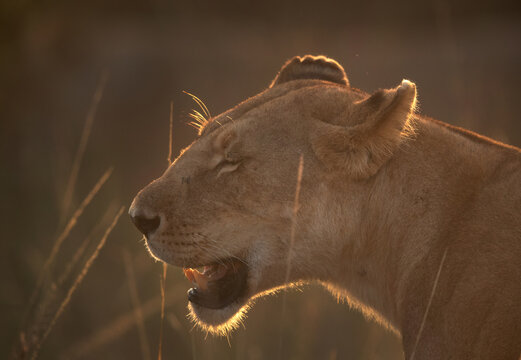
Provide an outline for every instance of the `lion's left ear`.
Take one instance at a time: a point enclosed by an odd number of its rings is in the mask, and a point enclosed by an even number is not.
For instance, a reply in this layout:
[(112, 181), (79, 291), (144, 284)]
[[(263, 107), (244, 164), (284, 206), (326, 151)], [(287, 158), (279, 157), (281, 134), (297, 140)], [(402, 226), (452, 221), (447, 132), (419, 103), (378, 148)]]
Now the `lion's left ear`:
[(351, 178), (360, 179), (368, 178), (377, 172), (382, 165), (395, 153), (401, 142), (413, 132), (410, 118), (414, 111), (416, 100), (416, 84), (404, 79), (399, 87), (388, 90), (380, 90), (361, 102), (355, 103), (349, 123), (355, 125), (347, 126), (334, 125), (321, 121), (317, 121), (315, 131), (312, 136), (311, 143), (316, 155), (330, 170), (346, 172)]
[(334, 60), (323, 56), (317, 56), (307, 55), (303, 57), (297, 56), (287, 61), (283, 66), (271, 84), (270, 87), (294, 80), (311, 79), (324, 80), (348, 86), (349, 84), (346, 74), (342, 66)]

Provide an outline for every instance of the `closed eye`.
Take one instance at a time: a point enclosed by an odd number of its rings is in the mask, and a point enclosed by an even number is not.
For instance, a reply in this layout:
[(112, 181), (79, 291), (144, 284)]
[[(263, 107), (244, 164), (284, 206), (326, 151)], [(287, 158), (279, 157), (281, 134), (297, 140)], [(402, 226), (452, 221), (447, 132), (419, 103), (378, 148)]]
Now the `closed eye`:
[(218, 178), (222, 174), (235, 171), (239, 166), (242, 163), (240, 162), (236, 162), (222, 161), (221, 164), (218, 165), (218, 172), (216, 177)]

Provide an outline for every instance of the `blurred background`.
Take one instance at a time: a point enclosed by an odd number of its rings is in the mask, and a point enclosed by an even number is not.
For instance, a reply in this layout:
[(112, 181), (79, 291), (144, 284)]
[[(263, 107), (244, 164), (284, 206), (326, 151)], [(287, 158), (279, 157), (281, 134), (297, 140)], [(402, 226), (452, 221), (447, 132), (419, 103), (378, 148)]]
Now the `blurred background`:
[[(58, 1), (0, 1), (0, 142), (1, 150), (0, 263), (2, 290), (0, 296), (0, 357), (5, 358), (16, 340), (30, 297), (55, 240), (76, 207), (108, 168), (113, 167), (113, 174), (87, 209), (60, 250), (51, 275), (57, 279), (77, 248), (91, 237), (95, 246), (119, 206), (128, 206), (136, 192), (163, 172), (167, 166), (170, 102), (174, 103), (174, 155), (196, 138), (196, 132), (186, 124), (195, 105), (182, 89), (198, 95), (215, 115), (266, 88), (285, 60), (295, 55), (324, 54), (338, 60), (345, 68), (352, 86), (368, 91), (398, 85), (404, 77), (417, 83), (421, 113), (521, 147), (521, 113), (519, 85), (521, 81), (521, 14), (518, 1), (387, 1), (304, 1), (289, 3), (270, 0), (254, 3), (243, 1), (135, 1)], [(285, 313), (281, 295), (259, 300), (242, 327), (227, 339), (208, 336), (192, 326), (186, 316), (186, 290), (190, 287), (179, 269), (170, 267), (167, 275), (163, 359), (403, 359), (399, 338), (314, 286), (288, 293)], [(160, 280), (162, 267), (149, 256), (125, 213), (39, 352), (42, 359), (145, 359), (157, 357), (160, 322)], [(88, 113), (93, 111), (93, 97), (105, 80), (69, 207), (64, 204), (67, 186)], [(144, 325), (140, 327), (133, 309), (140, 307)]]

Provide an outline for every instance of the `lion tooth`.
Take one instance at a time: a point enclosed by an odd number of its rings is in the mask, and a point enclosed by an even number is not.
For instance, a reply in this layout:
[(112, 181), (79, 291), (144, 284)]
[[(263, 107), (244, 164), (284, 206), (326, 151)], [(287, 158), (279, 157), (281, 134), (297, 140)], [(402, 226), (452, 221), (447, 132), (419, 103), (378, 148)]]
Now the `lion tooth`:
[(194, 270), (190, 268), (185, 268), (184, 267), (183, 272), (185, 276), (190, 282), (195, 283)]
[(209, 287), (207, 285), (208, 283), (208, 278), (204, 275), (202, 274), (198, 271), (194, 271), (193, 273), (194, 279), (198, 286), (201, 290), (205, 290)]
[(198, 288), (197, 275), (195, 274), (198, 274), (198, 271), (190, 268), (185, 268), (187, 269), (183, 269), (185, 276), (193, 285), (196, 288)]

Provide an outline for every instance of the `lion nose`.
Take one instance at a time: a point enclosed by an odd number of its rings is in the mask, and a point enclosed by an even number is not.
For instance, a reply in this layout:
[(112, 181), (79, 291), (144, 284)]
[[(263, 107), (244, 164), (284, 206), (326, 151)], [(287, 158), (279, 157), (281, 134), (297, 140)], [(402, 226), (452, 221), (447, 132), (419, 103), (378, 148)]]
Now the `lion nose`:
[(158, 216), (148, 216), (133, 209), (129, 210), (129, 214), (133, 223), (141, 233), (148, 237), (152, 233), (157, 230), (161, 222), (161, 218)]

